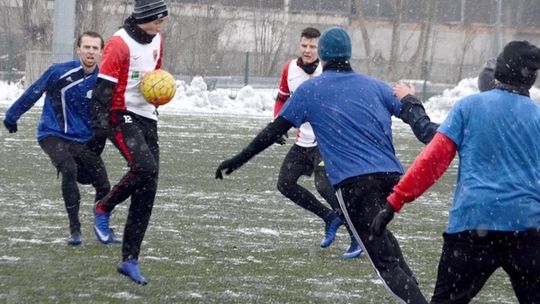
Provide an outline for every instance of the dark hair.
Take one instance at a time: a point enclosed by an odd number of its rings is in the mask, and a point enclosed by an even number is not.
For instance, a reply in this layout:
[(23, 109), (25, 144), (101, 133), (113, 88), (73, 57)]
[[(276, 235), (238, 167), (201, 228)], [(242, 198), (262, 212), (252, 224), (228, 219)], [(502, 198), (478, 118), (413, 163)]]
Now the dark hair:
[(103, 49), (105, 43), (103, 38), (99, 33), (92, 31), (85, 31), (78, 37), (76, 42), (76, 46), (80, 48), (81, 44), (82, 37), (87, 36), (94, 38), (99, 38), (101, 41), (101, 49)]
[(309, 27), (304, 29), (303, 29), (301, 33), (301, 38), (304, 37), (310, 39), (319, 38), (321, 34), (319, 30), (315, 28), (311, 27)]

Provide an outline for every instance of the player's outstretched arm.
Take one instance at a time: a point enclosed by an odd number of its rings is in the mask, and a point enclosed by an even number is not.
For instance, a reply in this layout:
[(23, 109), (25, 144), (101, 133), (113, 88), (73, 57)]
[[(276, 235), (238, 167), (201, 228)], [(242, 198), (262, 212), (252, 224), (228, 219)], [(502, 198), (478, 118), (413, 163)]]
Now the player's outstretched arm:
[(15, 133), (18, 131), (17, 122), (20, 117), (36, 104), (36, 103), (41, 97), (53, 84), (55, 80), (55, 67), (54, 65), (50, 67), (20, 96), (17, 99), (6, 112), (4, 122), (3, 120), (4, 125), (9, 132), (10, 133)]
[(457, 146), (450, 138), (441, 133), (437, 133), (429, 144), (422, 150), (404, 176), (397, 185), (394, 186), (393, 191), (388, 197), (385, 205), (374, 218), (370, 227), (371, 239), (382, 234), (388, 224), (393, 218), (395, 212), (399, 212), (405, 203), (412, 202), (430, 188), (445, 172), (454, 158), (457, 151)]
[(435, 134), (439, 124), (431, 122), (431, 121), (424, 108), (421, 101), (414, 96), (415, 92), (414, 86), (401, 83), (395, 85), (393, 89), (395, 95), (402, 103), (402, 108), (399, 117), (410, 126), (418, 140), (425, 144), (429, 143), (431, 141)]
[(294, 125), (279, 115), (273, 122), (268, 124), (252, 141), (248, 146), (235, 156), (220, 163), (215, 173), (215, 179), (223, 179), (222, 171), (226, 170), (224, 174), (228, 175), (239, 168), (253, 157), (267, 148), (288, 131)]

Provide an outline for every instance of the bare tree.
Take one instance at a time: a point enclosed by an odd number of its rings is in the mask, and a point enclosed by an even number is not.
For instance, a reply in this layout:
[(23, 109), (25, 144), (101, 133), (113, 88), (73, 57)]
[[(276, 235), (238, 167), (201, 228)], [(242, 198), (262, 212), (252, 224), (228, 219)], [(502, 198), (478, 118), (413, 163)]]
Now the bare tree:
[(462, 42), (458, 50), (460, 52), (455, 54), (460, 57), (456, 58), (457, 63), (456, 65), (458, 70), (457, 70), (455, 82), (459, 82), (463, 77), (463, 73), (465, 60), (469, 50), (471, 49), (470, 47), (474, 41), (477, 35), (475, 28), (469, 25), (465, 28), (465, 34)]
[(106, 0), (92, 0), (94, 1), (77, 0), (76, 5), (76, 24), (75, 35), (77, 36), (83, 32), (90, 30), (103, 34), (106, 29), (107, 22), (105, 22), (107, 17), (104, 11)]
[(422, 70), (423, 62), (427, 56), (429, 42), (429, 38), (431, 34), (435, 13), (437, 9), (437, 1), (427, 0), (423, 0), (424, 13), (425, 18), (422, 21), (418, 42), (416, 50), (410, 60), (409, 78), (420, 78), (422, 74)]
[(403, 8), (403, 0), (394, 0), (393, 4), (394, 6), (394, 17), (392, 21), (392, 40), (389, 61), (387, 68), (389, 74), (391, 79), (395, 79), (396, 75), (396, 68), (399, 57), (400, 42), (401, 36), (401, 28), (402, 20), (403, 12), (402, 14)]
[(220, 6), (215, 7), (208, 5), (203, 15), (197, 15), (187, 18), (184, 16), (178, 16), (172, 13), (168, 19), (167, 23), (167, 27), (164, 33), (167, 39), (167, 52), (165, 56), (165, 62), (168, 68), (172, 71), (176, 71), (181, 64), (190, 76), (201, 75), (219, 74), (223, 61), (224, 52), (220, 52), (220, 39), (224, 30), (230, 21), (220, 16)]
[[(178, 60), (179, 52), (171, 52), (168, 50), (182, 50), (186, 45), (182, 37), (184, 32), (184, 26), (181, 22), (181, 20), (186, 18), (170, 13), (167, 21), (165, 24), (165, 30), (162, 32), (165, 37), (166, 49), (164, 54), (163, 63), (163, 68), (173, 73), (174, 73), (178, 70), (177, 66), (180, 64), (180, 60)], [(174, 35), (170, 34), (174, 32)]]
[(47, 1), (41, 0), (15, 0), (16, 5), (22, 9), (17, 10), (17, 17), (20, 21), (23, 28), (24, 41), (26, 42), (25, 50), (48, 50), (51, 48), (52, 34), (52, 24), (53, 24), (51, 15), (47, 7)]
[(265, 9), (253, 9), (254, 43), (256, 56), (255, 57), (255, 68), (256, 74), (263, 76), (271, 76), (276, 64), (278, 54), (282, 48), (284, 33), (286, 26), (282, 14), (278, 12)]
[[(12, 19), (11, 12), (7, 12), (0, 15), (0, 70), (5, 70), (9, 73), (8, 69), (14, 70), (14, 65), (15, 39), (15, 34), (13, 28), (12, 30), (13, 24)], [(18, 53), (21, 54), (22, 52)], [(5, 9), (8, 10), (8, 8)]]
[[(366, 59), (366, 65), (367, 73), (371, 75), (371, 52), (370, 37), (369, 33), (367, 29), (367, 22), (361, 8), (360, 4), (360, 0), (351, 0), (351, 16), (355, 18), (361, 31)], [(349, 25), (352, 25), (352, 20), (353, 19), (349, 18)]]

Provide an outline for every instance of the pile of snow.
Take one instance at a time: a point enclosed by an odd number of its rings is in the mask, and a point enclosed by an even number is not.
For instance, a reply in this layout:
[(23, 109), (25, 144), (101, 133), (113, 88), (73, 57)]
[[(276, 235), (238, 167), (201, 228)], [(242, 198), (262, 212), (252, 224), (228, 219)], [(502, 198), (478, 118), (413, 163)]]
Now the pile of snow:
[(452, 108), (456, 101), (466, 96), (479, 92), (477, 85), (477, 78), (468, 78), (460, 81), (456, 87), (450, 89), (446, 89), (439, 95), (434, 96), (430, 98), (426, 101), (425, 106), (426, 111), (432, 120), (436, 122), (442, 122), (447, 115), (450, 109)]
[(160, 108), (161, 113), (169, 112), (184, 113), (208, 113), (233, 114), (272, 115), (275, 97), (277, 90), (260, 89), (256, 90), (249, 85), (239, 89), (217, 89), (212, 91), (208, 91), (207, 86), (202, 77), (195, 77), (189, 85), (182, 81), (177, 81), (177, 91), (174, 99), (168, 104)]
[[(160, 114), (171, 113), (193, 113), (214, 114), (263, 115), (272, 117), (275, 98), (278, 89), (255, 89), (249, 85), (238, 89), (219, 89), (208, 91), (207, 85), (202, 77), (196, 77), (188, 84), (183, 81), (177, 81), (177, 91), (173, 100), (159, 109)], [(22, 84), (14, 84), (8, 85), (6, 82), (0, 81), (0, 104), (11, 105), (24, 91)]]
[[(426, 111), (432, 120), (441, 123), (447, 115), (449, 111), (458, 100), (466, 96), (480, 92), (477, 86), (478, 78), (468, 78), (460, 81), (456, 87), (450, 89), (446, 89), (439, 95), (434, 96), (428, 99), (428, 100), (425, 104)], [(530, 93), (532, 99), (540, 103), (540, 89), (532, 86)]]
[(23, 87), (21, 83), (14, 83), (8, 84), (4, 81), (0, 81), (0, 104), (12, 104), (24, 91)]
[[(183, 81), (177, 81), (177, 91), (174, 99), (166, 105), (160, 107), (160, 114), (170, 113), (191, 114), (191, 113), (214, 114), (255, 115), (272, 116), (275, 97), (278, 89), (255, 89), (249, 85), (238, 89), (226, 89), (220, 88), (210, 91), (207, 85), (202, 77), (196, 77), (188, 84)], [(441, 95), (433, 96), (425, 103), (426, 110), (434, 122), (442, 122), (457, 100), (468, 95), (478, 93), (477, 78), (468, 78), (460, 81), (456, 87), (444, 90)], [(0, 81), (0, 104), (11, 105), (24, 91), (20, 83), (9, 85), (5, 82)], [(540, 103), (540, 89), (533, 87), (530, 92), (533, 99)]]

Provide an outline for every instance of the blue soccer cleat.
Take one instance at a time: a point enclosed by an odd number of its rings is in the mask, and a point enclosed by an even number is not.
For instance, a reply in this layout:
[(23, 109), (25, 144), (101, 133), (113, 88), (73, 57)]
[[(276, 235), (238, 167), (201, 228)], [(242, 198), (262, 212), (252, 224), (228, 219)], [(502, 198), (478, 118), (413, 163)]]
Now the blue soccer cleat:
[(345, 252), (342, 256), (342, 258), (347, 259), (351, 259), (359, 257), (362, 253), (363, 251), (360, 245), (356, 240), (354, 237), (352, 237), (350, 246), (346, 253)]
[(81, 233), (76, 231), (77, 232), (73, 232), (69, 238), (67, 240), (67, 245), (73, 246), (77, 246), (81, 245), (82, 242), (81, 237)]
[(320, 248), (325, 248), (331, 245), (335, 239), (336, 233), (338, 229), (342, 224), (342, 223), (341, 219), (337, 216), (336, 215), (333, 219), (326, 223), (325, 230), (325, 238), (320, 244)]
[(111, 235), (109, 227), (110, 213), (104, 212), (98, 212), (94, 206), (94, 230), (97, 238), (99, 242), (103, 243), (101, 244), (106, 244), (110, 243)]
[(138, 284), (142, 285), (146, 285), (148, 283), (146, 279), (144, 278), (140, 272), (140, 271), (137, 260), (133, 259), (129, 259), (129, 260), (118, 263), (117, 270), (120, 274), (122, 274), (128, 277), (133, 281)]
[(122, 243), (122, 238), (116, 236), (116, 235), (113, 229), (111, 228), (109, 228), (110, 233), (109, 243), (114, 244), (118, 244)]

